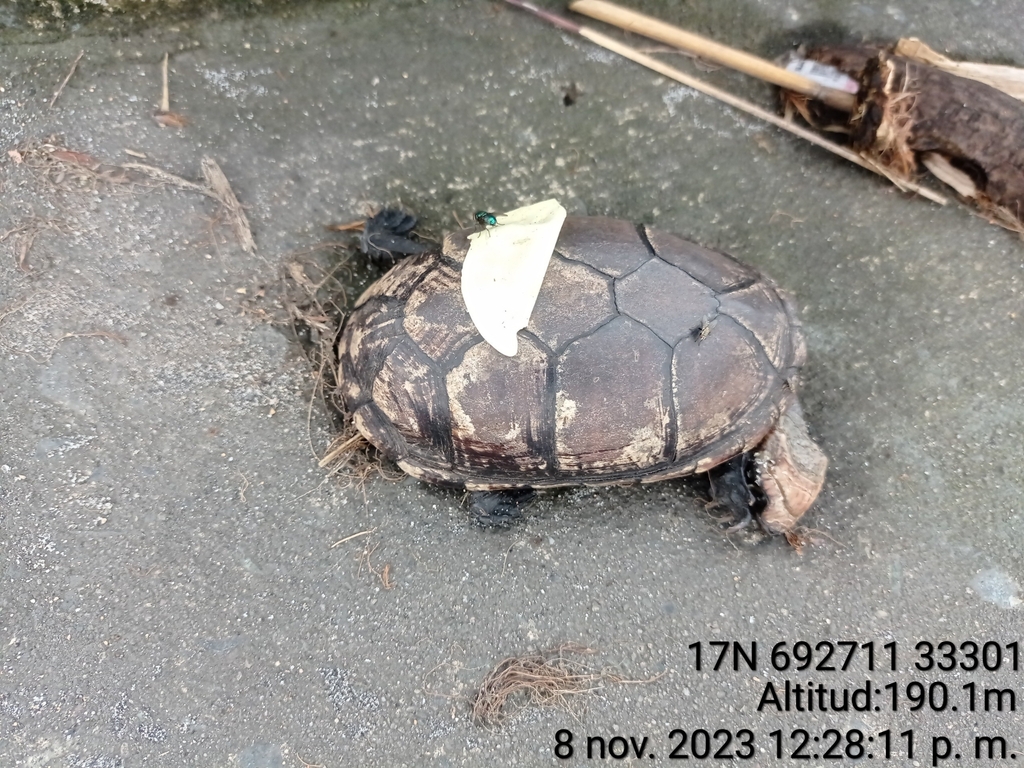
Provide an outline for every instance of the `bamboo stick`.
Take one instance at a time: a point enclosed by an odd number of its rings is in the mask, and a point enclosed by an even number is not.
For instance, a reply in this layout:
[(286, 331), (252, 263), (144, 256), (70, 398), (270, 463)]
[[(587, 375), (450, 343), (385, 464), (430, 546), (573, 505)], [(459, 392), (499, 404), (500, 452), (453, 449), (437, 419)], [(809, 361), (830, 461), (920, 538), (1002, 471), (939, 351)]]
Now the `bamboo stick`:
[(575, 0), (569, 4), (570, 10), (610, 24), (674, 46), (708, 61), (724, 66), (821, 101), (833, 107), (849, 113), (857, 107), (855, 94), (824, 86), (812, 79), (788, 70), (758, 57), (692, 33), (665, 22), (605, 0)]

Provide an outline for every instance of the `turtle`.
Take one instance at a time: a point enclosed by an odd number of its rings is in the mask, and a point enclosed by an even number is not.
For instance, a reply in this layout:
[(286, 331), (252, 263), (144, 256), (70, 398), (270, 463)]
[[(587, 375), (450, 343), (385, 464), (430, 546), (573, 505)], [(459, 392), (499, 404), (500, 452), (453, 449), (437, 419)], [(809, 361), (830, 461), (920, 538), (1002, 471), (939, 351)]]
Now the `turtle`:
[(481, 524), (503, 525), (516, 518), (539, 489), (648, 483), (709, 471), (714, 503), (729, 509), (740, 527), (755, 518), (768, 533), (789, 533), (822, 490), (828, 460), (810, 436), (797, 395), (798, 374), (806, 359), (806, 343), (794, 304), (766, 275), (728, 255), (655, 228), (609, 217), (566, 217), (527, 326), (518, 332), (518, 352), (509, 358), (484, 341), (467, 312), (460, 290), (461, 269), (476, 227), (448, 233), (441, 245), (403, 257), (357, 299), (336, 340), (337, 394), (354, 426), (373, 446), (410, 476), (435, 485), (468, 491), (472, 510)]

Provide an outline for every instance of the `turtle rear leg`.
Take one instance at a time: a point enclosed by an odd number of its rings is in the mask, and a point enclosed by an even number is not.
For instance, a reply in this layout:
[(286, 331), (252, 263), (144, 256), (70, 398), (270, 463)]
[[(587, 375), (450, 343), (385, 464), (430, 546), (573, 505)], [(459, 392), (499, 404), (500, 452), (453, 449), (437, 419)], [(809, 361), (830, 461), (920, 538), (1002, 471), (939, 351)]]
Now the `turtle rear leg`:
[(479, 525), (486, 527), (509, 527), (516, 521), (522, 517), (525, 510), (536, 497), (536, 492), (532, 489), (510, 489), (491, 491), (474, 491), (469, 494), (471, 512)]
[(733, 532), (746, 528), (752, 521), (755, 513), (763, 506), (763, 500), (757, 498), (752, 490), (752, 482), (754, 465), (752, 452), (745, 452), (709, 471), (709, 478), (711, 487), (712, 501), (708, 506), (722, 508), (731, 513), (733, 522), (727, 530)]

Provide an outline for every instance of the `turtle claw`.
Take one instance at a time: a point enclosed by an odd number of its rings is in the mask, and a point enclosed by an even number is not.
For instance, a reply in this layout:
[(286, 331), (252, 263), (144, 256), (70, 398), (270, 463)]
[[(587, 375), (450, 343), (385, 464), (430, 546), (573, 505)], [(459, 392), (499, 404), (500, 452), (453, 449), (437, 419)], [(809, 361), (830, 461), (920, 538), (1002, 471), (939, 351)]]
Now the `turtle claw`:
[(470, 509), (478, 525), (490, 528), (508, 528), (519, 519), (523, 517), (523, 513), (536, 496), (536, 492), (532, 489), (514, 489), (494, 491), (477, 491), (469, 493)]
[(730, 526), (725, 529), (725, 533), (734, 533), (746, 529), (753, 521), (754, 517), (750, 509), (748, 508), (739, 519), (734, 518), (735, 522)]

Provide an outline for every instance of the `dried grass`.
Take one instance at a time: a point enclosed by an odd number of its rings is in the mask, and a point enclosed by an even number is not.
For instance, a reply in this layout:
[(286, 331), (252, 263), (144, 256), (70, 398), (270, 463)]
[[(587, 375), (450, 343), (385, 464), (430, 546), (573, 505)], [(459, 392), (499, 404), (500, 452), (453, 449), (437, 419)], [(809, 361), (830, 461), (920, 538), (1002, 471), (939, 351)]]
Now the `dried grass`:
[(361, 491), (365, 490), (366, 483), (376, 475), (388, 480), (396, 481), (405, 477), (404, 473), (393, 469), (383, 462), (373, 446), (346, 420), (341, 432), (336, 435), (330, 444), (325, 455), (319, 459), (318, 466), (327, 470), (327, 477), (336, 478), (342, 483), (342, 487), (355, 487)]
[(604, 674), (593, 671), (569, 655), (593, 655), (595, 650), (575, 644), (563, 644), (553, 649), (533, 654), (509, 657), (501, 661), (486, 675), (472, 704), (472, 719), (479, 725), (498, 725), (531, 705), (561, 708), (574, 713), (574, 697), (584, 693), (601, 689), (606, 678)]
[(631, 679), (603, 670), (594, 670), (571, 656), (594, 655), (596, 650), (578, 644), (566, 643), (549, 650), (526, 655), (509, 657), (498, 663), (485, 677), (471, 705), (472, 720), (479, 725), (498, 726), (531, 705), (553, 707), (575, 714), (579, 696), (602, 689), (608, 684), (648, 684), (660, 679), (665, 673), (642, 679)]
[(979, 214), (988, 221), (1024, 237), (1024, 212), (1019, 211), (1015, 212), (1004, 206), (997, 205), (987, 200), (978, 200)]
[(282, 272), (283, 305), (287, 313), (286, 323), (290, 325), (310, 364), (313, 389), (309, 405), (309, 421), (311, 426), (314, 402), (319, 399), (325, 411), (333, 417), (337, 432), (322, 457), (313, 446), (310, 432), (310, 448), (320, 467), (327, 470), (327, 477), (341, 481), (344, 487), (355, 487), (362, 490), (369, 479), (377, 475), (390, 479), (398, 479), (405, 476), (386, 467), (372, 447), (352, 425), (338, 395), (337, 363), (334, 347), (346, 315), (347, 303), (345, 287), (352, 277), (348, 261), (351, 252), (337, 242), (325, 242), (288, 254)]
[(913, 110), (918, 94), (909, 89), (909, 71), (904, 77), (899, 90), (894, 92), (894, 83), (897, 77), (896, 69), (890, 60), (884, 63), (888, 70), (883, 88), (884, 99), (882, 119), (877, 131), (875, 144), (872, 150), (882, 164), (890, 168), (901, 177), (909, 179), (917, 170), (916, 152), (908, 145), (914, 127)]
[(802, 556), (805, 548), (811, 542), (811, 538), (806, 534), (798, 530), (793, 530), (783, 533), (787, 542), (797, 554)]
[(355, 453), (365, 450), (369, 445), (365, 438), (358, 431), (348, 430), (337, 435), (332, 441), (325, 456), (318, 463), (319, 468), (329, 468), (328, 474), (334, 474), (339, 466), (347, 465), (350, 457)]
[(803, 555), (805, 547), (823, 545), (825, 540), (830, 541), (841, 549), (846, 549), (845, 545), (840, 541), (826, 532), (819, 529), (798, 526), (793, 529), (784, 533), (784, 537), (789, 545), (794, 549), (797, 555)]
[(9, 156), (17, 165), (24, 165), (49, 184), (64, 189), (69, 186), (95, 189), (100, 183), (112, 185), (128, 183), (128, 176), (120, 166), (105, 164), (88, 154), (71, 150), (63, 146), (58, 137), (51, 136), (44, 140), (30, 140), (7, 152)]
[(783, 89), (780, 94), (784, 117), (788, 121), (793, 121), (797, 113), (811, 127), (821, 131), (849, 135), (851, 130), (846, 122), (839, 123), (829, 122), (823, 122), (816, 118), (811, 109), (811, 98), (806, 95)]

